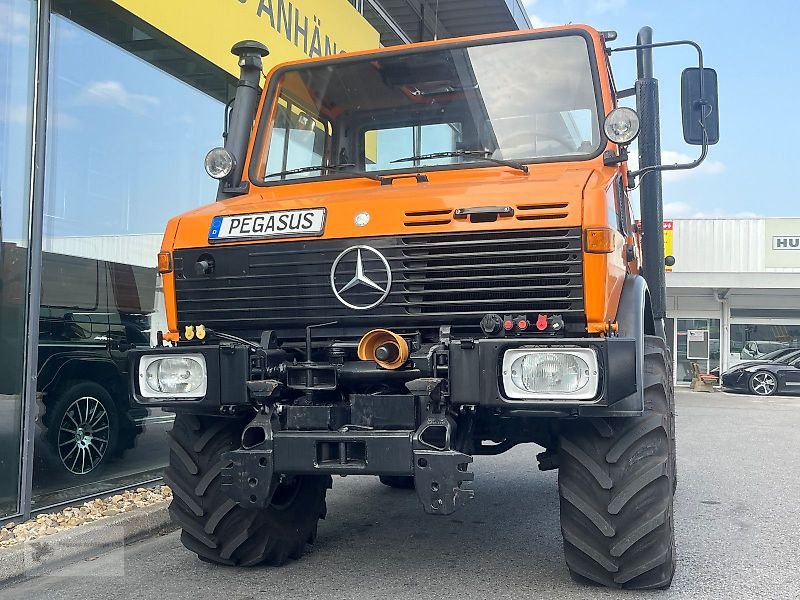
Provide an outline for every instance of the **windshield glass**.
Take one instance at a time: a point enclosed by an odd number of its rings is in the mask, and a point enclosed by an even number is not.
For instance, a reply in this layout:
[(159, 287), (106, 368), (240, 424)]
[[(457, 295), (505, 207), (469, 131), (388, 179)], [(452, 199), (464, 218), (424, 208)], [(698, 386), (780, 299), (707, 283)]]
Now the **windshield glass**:
[[(303, 178), (340, 177), (343, 169), (381, 173), (456, 165), (488, 166), (487, 158), (525, 163), (558, 160), (577, 160), (597, 154), (601, 140), (598, 122), (598, 103), (587, 38), (570, 33), (560, 36), (445, 49), (418, 50), (409, 54), (377, 56), (287, 70), (279, 75), (271, 108), (263, 111), (268, 120), (265, 141), (259, 152), (254, 177), (259, 182), (271, 183)], [(286, 174), (288, 170), (321, 165), (339, 165), (337, 169)], [(450, 153), (454, 156), (421, 157), (435, 153)]]

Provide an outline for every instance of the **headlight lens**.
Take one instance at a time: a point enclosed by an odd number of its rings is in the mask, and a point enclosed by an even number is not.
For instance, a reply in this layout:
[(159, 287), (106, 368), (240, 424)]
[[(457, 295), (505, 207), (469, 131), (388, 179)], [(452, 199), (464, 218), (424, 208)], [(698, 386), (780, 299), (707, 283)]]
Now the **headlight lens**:
[(507, 351), (503, 359), (503, 377), (505, 390), (508, 397), (514, 399), (544, 399), (587, 400), (595, 397), (598, 385), (598, 371), (596, 355), (591, 349), (576, 349), (562, 350), (546, 348), (539, 349), (521, 348)]
[(205, 158), (205, 169), (208, 175), (215, 179), (223, 179), (229, 175), (233, 169), (235, 161), (233, 155), (223, 147), (217, 147), (208, 152)]
[(626, 107), (620, 107), (611, 111), (607, 116), (604, 123), (604, 131), (609, 140), (617, 144), (627, 144), (631, 142), (638, 136), (640, 128), (640, 121), (638, 115), (633, 109)]
[(207, 387), (206, 365), (204, 356), (200, 354), (164, 356), (146, 356), (142, 358), (139, 367), (140, 391), (143, 397), (152, 398), (164, 397), (175, 398), (197, 398), (205, 396)]

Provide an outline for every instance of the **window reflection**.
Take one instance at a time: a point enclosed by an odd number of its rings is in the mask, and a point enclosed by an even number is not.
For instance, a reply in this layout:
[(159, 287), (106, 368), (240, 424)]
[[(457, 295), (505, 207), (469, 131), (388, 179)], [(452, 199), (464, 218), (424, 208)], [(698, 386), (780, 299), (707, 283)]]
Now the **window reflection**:
[(27, 217), (32, 111), (32, 53), (36, 3), (27, 0), (0, 0), (0, 110), (0, 458), (0, 518), (18, 512), (21, 423), (21, 388), (25, 332), (24, 305), (27, 268)]
[(167, 218), (213, 200), (216, 186), (203, 172), (203, 156), (219, 142), (221, 104), (56, 14), (52, 23), (49, 119), (39, 360), (40, 407), (35, 451), (34, 504), (39, 507), (156, 478), (167, 461), (166, 434), (172, 415), (132, 405), (127, 393), (127, 354), (131, 347), (150, 345), (155, 330), (164, 319), (156, 271), (156, 257)]

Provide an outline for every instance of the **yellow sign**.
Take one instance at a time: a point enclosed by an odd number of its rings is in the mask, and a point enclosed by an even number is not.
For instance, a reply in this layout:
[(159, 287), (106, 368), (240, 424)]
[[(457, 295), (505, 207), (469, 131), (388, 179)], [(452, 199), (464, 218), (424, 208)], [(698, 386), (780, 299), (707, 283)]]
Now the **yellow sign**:
[[(664, 250), (664, 256), (674, 256), (673, 251), (673, 221), (669, 220), (670, 221), (664, 221), (663, 228)], [(674, 271), (672, 266), (665, 266), (665, 270), (668, 272)]]
[(379, 34), (347, 0), (168, 0), (113, 0), (120, 6), (208, 60), (235, 75), (239, 74), (236, 58), (229, 51), (233, 44), (244, 39), (258, 40), (268, 46), (271, 55), (264, 60), (265, 72), (280, 63), (304, 58), (343, 53), (349, 51), (375, 48), (379, 46)]

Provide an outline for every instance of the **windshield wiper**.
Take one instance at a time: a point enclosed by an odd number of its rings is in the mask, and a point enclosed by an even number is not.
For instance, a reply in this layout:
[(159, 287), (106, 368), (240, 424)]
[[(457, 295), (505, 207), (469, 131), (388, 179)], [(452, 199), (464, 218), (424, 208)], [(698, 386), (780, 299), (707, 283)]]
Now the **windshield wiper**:
[(264, 176), (264, 180), (275, 177), (283, 177), (289, 175), (299, 174), (317, 171), (335, 171), (346, 176), (362, 178), (366, 178), (384, 183), (386, 178), (374, 174), (359, 170), (349, 171), (343, 170), (355, 167), (357, 165), (350, 163), (341, 163), (343, 164), (309, 166), (271, 173)]
[(521, 171), (526, 174), (529, 172), (528, 166), (518, 162), (492, 158), (490, 155), (493, 152), (485, 150), (458, 150), (454, 151), (439, 152), (422, 155), (412, 156), (397, 159), (390, 162), (394, 163), (407, 162), (413, 161), (452, 157), (474, 158), (478, 160), (483, 160), (497, 164), (511, 167)]

